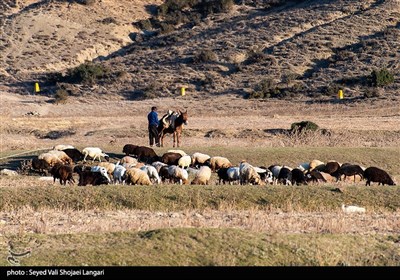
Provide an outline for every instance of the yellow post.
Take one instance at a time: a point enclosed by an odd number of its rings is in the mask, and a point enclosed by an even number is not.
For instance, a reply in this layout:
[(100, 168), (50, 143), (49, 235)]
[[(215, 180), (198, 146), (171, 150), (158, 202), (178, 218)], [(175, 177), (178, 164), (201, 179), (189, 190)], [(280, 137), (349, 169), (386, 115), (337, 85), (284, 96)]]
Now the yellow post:
[(181, 87), (181, 96), (184, 96), (185, 94), (185, 87)]
[(40, 90), (39, 83), (37, 82), (35, 82), (34, 91), (36, 93), (40, 92)]
[(343, 99), (343, 91), (340, 89), (338, 92), (338, 97), (339, 99)]

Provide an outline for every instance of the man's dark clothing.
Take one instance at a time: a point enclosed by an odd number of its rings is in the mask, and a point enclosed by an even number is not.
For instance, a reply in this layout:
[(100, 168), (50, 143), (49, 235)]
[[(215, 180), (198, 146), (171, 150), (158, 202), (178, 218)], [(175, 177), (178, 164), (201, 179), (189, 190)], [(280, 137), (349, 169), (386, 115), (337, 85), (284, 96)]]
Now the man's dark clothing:
[(156, 111), (152, 111), (147, 115), (149, 124), (148, 126), (149, 134), (149, 143), (151, 147), (152, 145), (153, 147), (154, 141), (156, 145), (159, 146), (159, 140), (158, 127), (159, 123), (158, 119), (158, 115)]

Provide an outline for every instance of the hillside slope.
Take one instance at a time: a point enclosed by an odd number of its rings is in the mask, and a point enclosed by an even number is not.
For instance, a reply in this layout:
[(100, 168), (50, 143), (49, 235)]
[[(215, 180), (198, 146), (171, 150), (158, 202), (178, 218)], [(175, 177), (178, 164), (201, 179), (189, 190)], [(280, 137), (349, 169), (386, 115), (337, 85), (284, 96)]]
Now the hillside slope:
[[(344, 88), (347, 97), (361, 97), (367, 94), (398, 99), (399, 69), (400, 3), (394, 0), (340, 1), (281, 1), (285, 4), (276, 7), (260, 9), (252, 6), (236, 5), (227, 13), (217, 13), (200, 20), (197, 25), (181, 25), (170, 33), (152, 36), (144, 36), (158, 30), (135, 30), (134, 23), (141, 19), (151, 17), (150, 11), (163, 1), (125, 1), (102, 1), (92, 6), (74, 4), (69, 7), (65, 1), (26, 1), (35, 3), (9, 15), (2, 26), (7, 36), (0, 45), (4, 53), (0, 66), (3, 75), (21, 81), (23, 86), (29, 85), (30, 79), (43, 79), (46, 73), (55, 71), (65, 73), (66, 69), (73, 67), (87, 60), (96, 59), (110, 72), (107, 78), (96, 82), (102, 86), (89, 87), (78, 85), (68, 87), (71, 94), (81, 94), (89, 91), (95, 94), (105, 93), (130, 99), (177, 95), (182, 86), (187, 87), (192, 96), (197, 97), (229, 93), (234, 93), (246, 96), (255, 92), (263, 80), (271, 94), (280, 97), (306, 96), (310, 97), (335, 96), (339, 88)], [(374, 69), (387, 68), (395, 77), (395, 83), (377, 91), (369, 86), (368, 77)], [(116, 23), (109, 23), (106, 18), (113, 18)], [(10, 88), (22, 86), (15, 82)]]
[(34, 0), (7, 0), (0, 3), (0, 31), (1, 35), (0, 46), (1, 53), (0, 60), (0, 73), (6, 82), (27, 82), (30, 78), (53, 71), (61, 71), (78, 65), (87, 60), (92, 60), (100, 56), (105, 56), (132, 42), (128, 35), (137, 30), (131, 23), (149, 16), (148, 9), (154, 4), (161, 4), (161, 0), (148, 1), (136, 0), (121, 0), (117, 1), (109, 0), (98, 1), (92, 5), (85, 5), (72, 1), (56, 0), (52, 1)]

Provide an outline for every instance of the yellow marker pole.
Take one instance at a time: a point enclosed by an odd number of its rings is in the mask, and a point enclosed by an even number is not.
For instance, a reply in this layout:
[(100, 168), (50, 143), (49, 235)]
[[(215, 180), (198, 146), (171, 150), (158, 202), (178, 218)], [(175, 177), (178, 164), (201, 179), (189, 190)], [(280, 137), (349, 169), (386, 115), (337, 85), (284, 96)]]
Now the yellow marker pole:
[(343, 99), (343, 91), (340, 89), (338, 92), (338, 97), (339, 99)]
[(185, 87), (181, 87), (181, 96), (185, 96)]
[(37, 82), (35, 82), (34, 91), (36, 93), (40, 92), (40, 90), (39, 83)]

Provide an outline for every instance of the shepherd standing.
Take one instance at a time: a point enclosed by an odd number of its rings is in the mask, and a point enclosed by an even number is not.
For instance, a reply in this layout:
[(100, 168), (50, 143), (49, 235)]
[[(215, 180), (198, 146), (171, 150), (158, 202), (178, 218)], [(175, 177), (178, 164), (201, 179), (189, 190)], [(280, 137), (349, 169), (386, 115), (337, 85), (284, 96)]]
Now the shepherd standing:
[(148, 121), (149, 141), (150, 147), (152, 147), (154, 145), (154, 141), (157, 147), (161, 146), (160, 145), (159, 140), (158, 128), (159, 122), (158, 117), (157, 108), (158, 107), (154, 106), (151, 108), (151, 112), (147, 115)]

